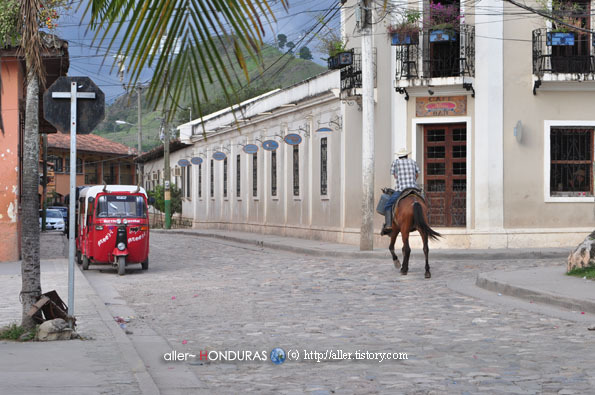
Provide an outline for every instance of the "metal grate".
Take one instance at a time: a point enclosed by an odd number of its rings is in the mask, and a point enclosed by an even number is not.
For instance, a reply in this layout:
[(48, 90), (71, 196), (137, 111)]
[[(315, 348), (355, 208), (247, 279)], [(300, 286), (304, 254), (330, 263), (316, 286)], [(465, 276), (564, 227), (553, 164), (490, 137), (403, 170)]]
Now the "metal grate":
[(294, 145), (293, 148), (293, 195), (295, 196), (299, 196), (300, 192), (299, 168), (299, 145)]
[(320, 149), (321, 157), (320, 172), (321, 170), (320, 183), (321, 188), (320, 191), (321, 195), (327, 195), (328, 191), (328, 186), (327, 179), (328, 175), (327, 162), (327, 137), (321, 139), (321, 144)]
[(238, 154), (236, 157), (236, 197), (240, 198), (241, 194), (241, 156)]
[(271, 151), (271, 196), (277, 196), (277, 158), (276, 151)]
[(577, 80), (584, 79), (584, 75), (592, 75), (595, 71), (595, 59), (592, 53), (592, 49), (593, 38), (590, 34), (576, 33), (569, 33), (573, 35), (573, 45), (552, 45), (556, 41), (552, 39), (554, 32), (550, 29), (535, 29), (532, 35), (533, 57), (533, 75), (542, 76), (547, 73), (554, 73), (575, 74), (571, 78)]
[(396, 79), (430, 78), (464, 76), (473, 77), (475, 71), (474, 67), (475, 49), (475, 35), (474, 26), (461, 24), (458, 30), (450, 32), (447, 36), (452, 39), (441, 41), (434, 41), (434, 32), (426, 31), (420, 33), (419, 43), (414, 44), (400, 45), (396, 46)]
[(593, 196), (593, 177), (592, 172), (593, 160), (594, 128), (552, 128), (550, 132), (550, 192), (551, 196)]
[(228, 195), (228, 161), (227, 156), (223, 161), (223, 196), (225, 199)]
[(199, 164), (198, 167), (198, 197), (201, 198), (202, 198), (202, 164)]
[[(353, 53), (353, 63), (347, 67), (343, 67), (340, 72), (340, 77), (341, 91), (344, 91), (362, 87), (362, 57), (360, 48), (356, 48), (351, 50)], [(374, 47), (373, 52), (374, 60), (373, 58), (374, 80), (374, 87), (376, 87), (376, 50)]]
[(210, 197), (213, 198), (214, 196), (214, 160), (211, 159), (210, 162)]
[(258, 195), (258, 171), (257, 173), (258, 167), (258, 158), (256, 153), (254, 153), (253, 156), (252, 166), (253, 190), (253, 197), (257, 197)]

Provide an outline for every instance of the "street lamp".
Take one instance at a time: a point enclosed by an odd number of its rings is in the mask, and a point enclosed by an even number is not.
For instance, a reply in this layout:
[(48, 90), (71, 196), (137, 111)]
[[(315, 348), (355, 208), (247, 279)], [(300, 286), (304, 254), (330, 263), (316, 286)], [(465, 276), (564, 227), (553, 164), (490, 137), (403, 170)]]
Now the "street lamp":
[[(134, 124), (126, 121), (120, 120), (116, 120), (115, 123), (119, 125), (123, 125), (138, 126), (138, 155), (142, 155), (142, 126), (140, 122), (140, 109), (139, 112), (139, 124)], [(142, 187), (143, 179), (143, 167), (139, 162), (137, 165), (137, 185)]]

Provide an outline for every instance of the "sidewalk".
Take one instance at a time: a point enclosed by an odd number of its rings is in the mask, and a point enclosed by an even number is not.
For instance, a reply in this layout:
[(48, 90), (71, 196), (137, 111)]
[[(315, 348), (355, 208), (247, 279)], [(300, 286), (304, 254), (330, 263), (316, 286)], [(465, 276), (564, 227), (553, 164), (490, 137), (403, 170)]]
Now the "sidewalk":
[[(9, 394), (82, 394), (157, 394), (158, 390), (133, 346), (78, 268), (75, 268), (75, 315), (78, 321), (76, 330), (85, 340), (76, 339), (68, 341), (34, 342), (18, 343), (0, 340), (0, 393)], [(21, 313), (19, 294), (21, 287), (20, 262), (2, 262), (0, 266), (0, 326), (20, 321)], [(42, 292), (55, 290), (66, 303), (68, 299), (68, 261), (63, 258), (42, 260), (41, 265), (41, 278)]]
[(480, 274), (477, 278), (476, 285), (488, 290), (534, 302), (551, 305), (579, 312), (595, 313), (595, 281), (565, 275), (565, 266), (555, 266), (502, 272), (498, 271)]
[[(286, 251), (322, 257), (338, 257), (367, 259), (371, 258), (388, 260), (392, 258), (387, 248), (376, 248), (371, 251), (360, 251), (359, 246), (298, 238), (256, 233), (239, 232), (211, 229), (206, 230), (192, 229), (151, 229), (152, 233), (166, 232), (170, 234), (178, 234), (191, 236), (215, 238), (228, 241), (253, 245), (259, 247)], [(515, 259), (545, 259), (558, 258), (566, 260), (570, 252), (570, 248), (528, 249), (483, 249), (479, 250), (467, 249), (430, 249), (431, 259), (444, 260), (492, 260)], [(411, 256), (416, 257), (423, 257), (423, 251), (419, 249), (412, 249)], [(400, 254), (400, 249), (395, 251)]]

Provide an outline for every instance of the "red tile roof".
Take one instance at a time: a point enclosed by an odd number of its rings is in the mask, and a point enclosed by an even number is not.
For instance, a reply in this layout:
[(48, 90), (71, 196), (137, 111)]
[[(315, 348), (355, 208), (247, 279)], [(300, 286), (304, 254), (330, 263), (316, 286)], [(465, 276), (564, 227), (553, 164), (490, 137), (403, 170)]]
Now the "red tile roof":
[[(128, 147), (120, 143), (115, 142), (100, 136), (92, 134), (77, 134), (77, 150), (81, 151), (113, 154), (122, 155), (136, 155), (136, 149)], [(68, 134), (58, 132), (54, 134), (48, 134), (48, 148), (70, 149), (70, 135)]]

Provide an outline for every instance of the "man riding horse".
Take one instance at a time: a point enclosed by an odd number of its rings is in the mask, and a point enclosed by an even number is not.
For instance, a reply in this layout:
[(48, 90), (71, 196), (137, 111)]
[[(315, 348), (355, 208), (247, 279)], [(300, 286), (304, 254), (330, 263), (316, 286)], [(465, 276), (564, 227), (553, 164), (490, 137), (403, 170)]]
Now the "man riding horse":
[(395, 179), (395, 191), (387, 202), (384, 209), (385, 213), (385, 223), (380, 235), (389, 235), (392, 231), (393, 206), (405, 189), (411, 188), (420, 189), (417, 185), (416, 180), (420, 172), (418, 165), (413, 159), (408, 158), (410, 152), (406, 148), (402, 148), (396, 153), (397, 157), (392, 163), (391, 168), (391, 173)]

